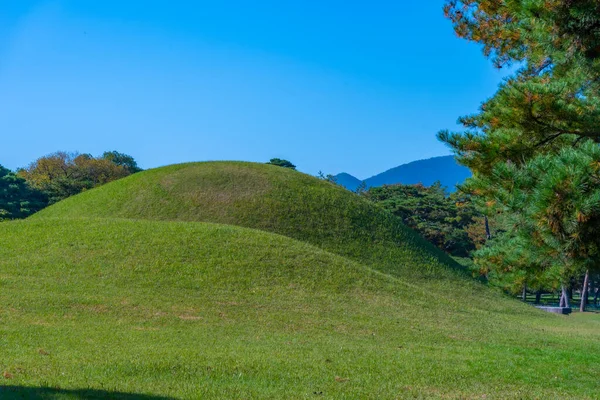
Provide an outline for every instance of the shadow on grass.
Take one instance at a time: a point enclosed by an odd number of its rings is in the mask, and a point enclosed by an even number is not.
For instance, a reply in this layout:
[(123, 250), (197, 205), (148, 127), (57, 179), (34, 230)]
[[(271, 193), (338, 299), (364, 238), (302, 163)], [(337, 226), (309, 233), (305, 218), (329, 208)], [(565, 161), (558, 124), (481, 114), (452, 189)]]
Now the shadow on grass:
[(89, 389), (84, 389), (74, 390), (39, 387), (5, 386), (0, 385), (0, 399), (5, 400), (21, 399), (40, 400), (92, 400), (99, 399), (122, 400), (176, 400), (175, 398), (140, 394), (126, 393)]

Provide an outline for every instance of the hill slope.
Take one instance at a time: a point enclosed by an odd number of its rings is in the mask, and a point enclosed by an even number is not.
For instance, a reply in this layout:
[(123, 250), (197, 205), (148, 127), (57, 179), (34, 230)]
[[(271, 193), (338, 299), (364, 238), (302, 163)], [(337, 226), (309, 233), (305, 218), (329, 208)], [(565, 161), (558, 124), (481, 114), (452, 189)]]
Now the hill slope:
[[(279, 398), (493, 398), (592, 398), (597, 395), (599, 323), (549, 315), (490, 292), (464, 299), (451, 289), (434, 296), (409, 283), (373, 271), (361, 265), (289, 238), (258, 231), (210, 224), (145, 221), (42, 219), (0, 224), (0, 376), (0, 398), (109, 398), (114, 399)], [(484, 311), (475, 306), (476, 302), (489, 303)]]
[[(453, 156), (445, 156), (416, 161), (396, 167), (365, 180), (366, 187), (375, 187), (393, 184), (416, 184), (421, 183), (427, 187), (439, 180), (450, 191), (454, 191), (456, 185), (465, 181), (471, 174), (470, 169), (457, 164)], [(361, 181), (357, 178), (345, 173), (336, 175), (337, 183), (353, 191), (360, 185)]]
[(208, 162), (176, 165), (142, 172), (68, 199), (35, 214), (34, 219), (51, 218), (75, 218), (86, 217), (208, 222), (229, 224), (268, 231), (307, 242), (329, 251), (371, 266), (383, 272), (414, 278), (433, 278), (445, 280), (454, 277), (459, 266), (445, 254), (430, 244), (400, 222), (397, 218), (365, 200), (335, 185), (289, 169), (269, 165), (237, 162)]

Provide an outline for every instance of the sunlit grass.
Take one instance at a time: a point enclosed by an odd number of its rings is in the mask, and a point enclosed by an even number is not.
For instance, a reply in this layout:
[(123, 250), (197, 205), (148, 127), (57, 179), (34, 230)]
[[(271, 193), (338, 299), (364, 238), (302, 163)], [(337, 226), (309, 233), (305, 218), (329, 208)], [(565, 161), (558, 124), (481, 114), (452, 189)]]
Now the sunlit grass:
[(173, 166), (141, 173), (61, 202), (26, 221), (0, 224), (0, 398), (115, 398), (133, 400), (221, 398), (243, 399), (322, 398), (390, 399), (403, 398), (511, 399), (596, 398), (600, 348), (600, 319), (597, 314), (575, 314), (568, 317), (546, 314), (475, 282), (453, 261), (387, 213), (351, 193), (309, 176), (277, 167), (246, 163), (200, 163)]
[(599, 371), (598, 320), (545, 315), (504, 297), (489, 294), (499, 304), (495, 311), (485, 311), (467, 303), (451, 304), (452, 291), (433, 297), (410, 284), (300, 242), (267, 233), (226, 226), (188, 223), (100, 220), (44, 221), (0, 224), (0, 276), (0, 371), (11, 377), (0, 381), (5, 385), (73, 389), (89, 388), (126, 393), (159, 395), (172, 398), (312, 398), (321, 394), (329, 398), (482, 398), (555, 398), (594, 397)]
[(207, 162), (175, 165), (143, 172), (66, 200), (39, 213), (33, 218), (68, 218), (89, 217), (211, 222), (228, 224), (264, 230), (288, 236), (370, 265), (381, 271), (411, 278), (448, 279), (456, 275), (449, 270), (461, 268), (453, 260), (401, 223), (396, 217), (341, 187), (289, 169), (269, 165), (237, 162)]

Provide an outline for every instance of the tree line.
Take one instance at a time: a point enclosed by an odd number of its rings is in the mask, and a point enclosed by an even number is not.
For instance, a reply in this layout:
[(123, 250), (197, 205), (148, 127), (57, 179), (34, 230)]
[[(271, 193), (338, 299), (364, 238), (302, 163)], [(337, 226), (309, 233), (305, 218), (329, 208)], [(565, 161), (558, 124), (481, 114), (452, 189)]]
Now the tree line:
[(116, 151), (108, 151), (97, 157), (87, 154), (57, 152), (40, 158), (23, 168), (13, 171), (8, 170), (0, 165), (0, 221), (24, 218), (48, 206), (71, 196), (132, 174), (141, 171), (133, 157)]
[(418, 232), (427, 240), (442, 250), (453, 256), (464, 258), (468, 257), (482, 239), (482, 230), (477, 228), (481, 225), (481, 218), (469, 198), (458, 192), (447, 195), (445, 188), (438, 182), (429, 187), (420, 184), (412, 185), (395, 184), (378, 187), (372, 187), (366, 190), (359, 190), (358, 193), (367, 199), (379, 205), (401, 219), (405, 224)]

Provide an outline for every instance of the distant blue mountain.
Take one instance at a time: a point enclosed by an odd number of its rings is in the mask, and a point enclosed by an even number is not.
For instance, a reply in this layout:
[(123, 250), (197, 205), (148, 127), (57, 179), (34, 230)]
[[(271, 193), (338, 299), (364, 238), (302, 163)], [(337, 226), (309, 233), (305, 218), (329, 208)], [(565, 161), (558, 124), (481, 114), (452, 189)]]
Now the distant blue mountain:
[(336, 183), (349, 189), (349, 190), (354, 191), (359, 187), (362, 182), (362, 181), (355, 177), (349, 174), (345, 173), (341, 173), (337, 175), (336, 174), (335, 179)]
[[(426, 186), (429, 186), (438, 181), (451, 192), (455, 191), (456, 185), (462, 183), (471, 176), (471, 171), (467, 168), (458, 164), (453, 156), (443, 156), (413, 162), (396, 167), (367, 179), (364, 181), (367, 187), (375, 187), (394, 184), (416, 184), (420, 183)], [(352, 191), (356, 190), (363, 181), (347, 173), (341, 173), (335, 176), (337, 183)]]

